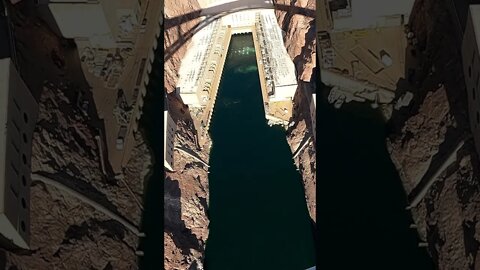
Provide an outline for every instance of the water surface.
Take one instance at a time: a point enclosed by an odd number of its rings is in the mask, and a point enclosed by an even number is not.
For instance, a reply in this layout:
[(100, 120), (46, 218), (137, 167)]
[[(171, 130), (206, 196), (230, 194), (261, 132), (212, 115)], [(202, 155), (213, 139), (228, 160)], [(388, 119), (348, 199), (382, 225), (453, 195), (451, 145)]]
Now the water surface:
[(295, 270), (302, 270), (315, 264), (313, 236), (300, 176), (292, 160), (292, 155), (286, 140), (285, 130), (280, 127), (269, 127), (266, 122), (263, 108), (259, 77), (256, 65), (252, 35), (237, 35), (232, 38), (214, 111), (210, 128), (210, 133), (213, 143), (210, 155), (210, 172), (209, 176), (210, 190), (210, 232), (206, 248), (206, 265), (208, 270), (262, 269)]
[(399, 177), (386, 149), (385, 140), (387, 132), (385, 123), (378, 111), (371, 109), (367, 104), (350, 103), (337, 110), (325, 102), (326, 98), (319, 97), (317, 111), (317, 160), (318, 164), (317, 181), (317, 222), (319, 239), (318, 244), (318, 269), (354, 269), (409, 270), (429, 270), (434, 269), (430, 258), (425, 248), (418, 248), (419, 240), (416, 231), (408, 227), (412, 222), (410, 215), (406, 210), (406, 197)]

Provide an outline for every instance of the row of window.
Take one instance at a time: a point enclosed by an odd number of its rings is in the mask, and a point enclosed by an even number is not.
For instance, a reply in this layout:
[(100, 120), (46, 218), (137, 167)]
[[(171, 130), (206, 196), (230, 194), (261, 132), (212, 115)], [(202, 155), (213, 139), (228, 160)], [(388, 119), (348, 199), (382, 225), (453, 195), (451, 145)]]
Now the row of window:
[[(20, 180), (22, 189), (27, 189), (27, 179), (25, 175), (19, 171), (19, 167), (18, 169), (12, 161), (10, 164), (12, 169), (14, 172), (16, 177), (16, 181)], [(28, 192), (24, 192), (20, 194), (13, 185), (17, 183), (13, 183), (10, 185), (10, 189), (17, 199), (20, 197), (21, 206), (23, 210), (27, 210), (27, 206), (26, 199), (21, 194), (28, 194)], [(11, 143), (17, 155), (21, 155), (22, 166), (28, 167), (27, 157), (25, 153), (21, 153), (20, 148), (15, 142), (15, 138), (11, 137)], [(16, 130), (21, 136), (22, 140), (24, 144), (28, 144), (28, 138), (26, 133), (22, 131), (19, 125), (16, 120), (12, 118), (11, 121)], [(29, 117), (27, 113), (22, 111), (16, 99), (14, 97), (13, 101), (18, 112), (23, 116), (23, 120), (24, 124), (29, 124)], [(20, 229), (24, 234), (26, 231), (26, 224), (24, 220), (20, 220)], [(30, 171), (28, 170), (21, 170), (24, 171)]]

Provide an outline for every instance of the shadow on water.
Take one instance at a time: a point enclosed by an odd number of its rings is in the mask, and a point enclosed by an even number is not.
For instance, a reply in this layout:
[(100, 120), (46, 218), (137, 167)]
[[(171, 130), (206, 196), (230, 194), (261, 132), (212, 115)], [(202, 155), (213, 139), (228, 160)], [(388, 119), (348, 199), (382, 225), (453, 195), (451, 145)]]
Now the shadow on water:
[(255, 54), (241, 53), (245, 47), (253, 47), (252, 35), (239, 35), (232, 38), (212, 119), (210, 130), (213, 145), (210, 154), (210, 172), (209, 176), (210, 194), (210, 231), (206, 249), (206, 266), (208, 270), (223, 269), (269, 269), (302, 270), (315, 265), (313, 235), (300, 177), (293, 162), (291, 152), (286, 140), (284, 128), (278, 127), (269, 127), (266, 122), (263, 108), (258, 71), (251, 66), (256, 63)]
[[(163, 73), (162, 71), (164, 67), (163, 60), (163, 48), (158, 46), (153, 64), (143, 110), (143, 114), (140, 122), (140, 126), (153, 153), (153, 164), (151, 172), (146, 181), (144, 199), (144, 210), (142, 218), (142, 230), (147, 236), (140, 241), (139, 249), (144, 251), (144, 256), (139, 258), (139, 265), (141, 270), (154, 270), (163, 269), (163, 216), (164, 170), (162, 162), (158, 162), (163, 154), (163, 112), (164, 96)], [(158, 44), (163, 44), (163, 35), (159, 36)]]
[(427, 270), (434, 269), (432, 262), (425, 248), (418, 247), (419, 240), (416, 231), (408, 227), (412, 222), (410, 214), (405, 208), (407, 204), (403, 187), (385, 145), (386, 125), (380, 113), (371, 109), (369, 105), (354, 103), (346, 104), (339, 110), (335, 110), (332, 105), (326, 103), (325, 89), (322, 89), (323, 98), (319, 97), (317, 103), (317, 147), (318, 153), (317, 200), (318, 258), (318, 269), (352, 269)]

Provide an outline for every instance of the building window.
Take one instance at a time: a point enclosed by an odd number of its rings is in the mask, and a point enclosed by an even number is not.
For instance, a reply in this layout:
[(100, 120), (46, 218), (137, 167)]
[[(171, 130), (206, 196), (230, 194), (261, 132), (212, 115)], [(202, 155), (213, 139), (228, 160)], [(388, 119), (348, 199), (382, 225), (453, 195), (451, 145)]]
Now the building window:
[(24, 221), (21, 221), (21, 229), (24, 233), (26, 229), (25, 222)]
[(477, 124), (480, 124), (480, 114), (477, 110), (476, 115)]
[(22, 206), (25, 210), (26, 208), (26, 202), (24, 198), (22, 198), (21, 201)]
[(27, 143), (27, 136), (24, 132), (22, 135), (24, 143)]
[(476, 87), (472, 88), (472, 97), (474, 101), (476, 98), (476, 88), (474, 88)]
[(26, 186), (27, 185), (26, 178), (23, 174), (22, 176), (21, 179), (22, 177), (22, 182), (23, 186)]
[(23, 115), (24, 121), (26, 123), (28, 123), (28, 116), (25, 112)]
[(25, 154), (22, 154), (22, 160), (25, 166), (27, 163), (27, 159)]

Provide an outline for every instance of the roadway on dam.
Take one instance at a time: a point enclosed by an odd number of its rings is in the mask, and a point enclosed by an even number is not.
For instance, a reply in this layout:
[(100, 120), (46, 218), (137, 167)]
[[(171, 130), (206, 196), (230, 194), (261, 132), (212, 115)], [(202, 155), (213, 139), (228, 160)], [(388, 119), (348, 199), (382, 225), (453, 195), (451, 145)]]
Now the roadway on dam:
[(210, 270), (223, 269), (237, 270), (253, 269), (303, 270), (315, 265), (314, 236), (311, 222), (306, 206), (301, 177), (292, 160), (292, 154), (286, 140), (285, 130), (279, 126), (269, 127), (265, 119), (260, 83), (252, 34), (233, 36), (231, 42), (211, 122), (210, 133), (213, 144), (210, 153), (209, 183), (210, 189), (210, 204), (209, 208), (210, 230), (206, 246), (206, 269)]

